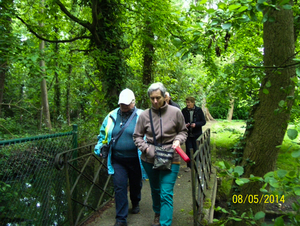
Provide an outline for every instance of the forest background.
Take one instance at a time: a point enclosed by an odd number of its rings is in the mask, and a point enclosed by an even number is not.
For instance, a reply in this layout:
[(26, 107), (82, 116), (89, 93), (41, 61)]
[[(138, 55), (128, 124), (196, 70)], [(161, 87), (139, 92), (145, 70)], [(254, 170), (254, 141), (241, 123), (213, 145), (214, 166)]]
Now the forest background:
[[(0, 0), (0, 140), (71, 130), (69, 125), (78, 124), (80, 144), (95, 142), (102, 121), (108, 112), (117, 106), (118, 93), (126, 87), (134, 91), (137, 101), (136, 106), (143, 109), (147, 108), (150, 103), (146, 94), (147, 88), (152, 82), (159, 81), (165, 84), (173, 99), (184, 108), (186, 96), (194, 96), (209, 120), (215, 118), (240, 119), (247, 120), (247, 127), (237, 149), (236, 164), (244, 169), (240, 177), (248, 178), (252, 175), (263, 176), (270, 171), (274, 170), (280, 146), (290, 123), (295, 127), (288, 132), (294, 138), (298, 133), (299, 109), (298, 78), (300, 74), (298, 49), (299, 19), (299, 3), (286, 0), (276, 0), (206, 1), (166, 1), (80, 0), (58, 0), (22, 1)], [(262, 183), (258, 180), (234, 190), (240, 194), (260, 194)], [(246, 204), (239, 206), (241, 212), (249, 209)], [(263, 204), (257, 206), (253, 211), (258, 212), (264, 208)], [(300, 152), (296, 151), (293, 155), (300, 158)], [(293, 192), (297, 193), (299, 189), (296, 185)]]

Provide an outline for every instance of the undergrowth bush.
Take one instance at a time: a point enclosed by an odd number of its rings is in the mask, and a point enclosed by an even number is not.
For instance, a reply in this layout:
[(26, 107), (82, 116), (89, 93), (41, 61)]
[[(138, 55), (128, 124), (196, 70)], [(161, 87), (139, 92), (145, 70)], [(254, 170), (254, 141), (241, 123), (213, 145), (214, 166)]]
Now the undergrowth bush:
[[(232, 186), (233, 179), (237, 185), (241, 186), (246, 183), (250, 183), (253, 181), (260, 181), (264, 183), (264, 186), (260, 189), (263, 194), (284, 196), (286, 198), (296, 200), (292, 205), (293, 211), (286, 214), (292, 224), (289, 225), (300, 225), (300, 154), (300, 150), (298, 132), (299, 126), (289, 125), (286, 135), (280, 149), (275, 171), (267, 173), (264, 177), (257, 177), (253, 176), (249, 178), (243, 178), (243, 166), (235, 166), (234, 156), (232, 150), (239, 141), (239, 137), (243, 136), (245, 129), (245, 122), (241, 121), (234, 121), (230, 122), (224, 121), (220, 121), (212, 125), (211, 130), (212, 157), (213, 163), (218, 170), (219, 176), (221, 180), (220, 186), (218, 186), (218, 193), (217, 197), (226, 199), (225, 202), (230, 202), (230, 198), (229, 196)], [(265, 216), (264, 212), (246, 214), (245, 212), (241, 216), (236, 212), (228, 207), (218, 206), (215, 211), (220, 211), (228, 217), (222, 220), (215, 219), (215, 225), (220, 225), (225, 223), (230, 220), (237, 221), (245, 221), (253, 225), (258, 225), (259, 220)], [(285, 223), (282, 216), (275, 219), (275, 225), (285, 225)]]

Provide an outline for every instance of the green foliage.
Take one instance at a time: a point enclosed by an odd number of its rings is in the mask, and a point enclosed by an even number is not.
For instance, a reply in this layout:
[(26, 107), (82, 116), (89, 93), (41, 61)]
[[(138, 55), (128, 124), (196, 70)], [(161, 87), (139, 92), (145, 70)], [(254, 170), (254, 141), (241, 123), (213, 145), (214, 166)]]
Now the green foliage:
[(10, 185), (5, 183), (1, 181), (0, 182), (0, 209), (1, 213), (4, 213), (10, 211), (14, 211), (14, 209), (8, 209), (8, 206), (6, 205), (5, 204), (15, 199), (18, 195), (18, 194)]
[(227, 225), (225, 224), (233, 221), (238, 222), (244, 221), (243, 222), (243, 224), (250, 225), (260, 225), (260, 224), (259, 220), (265, 217), (265, 213), (263, 212), (257, 212), (255, 215), (252, 211), (252, 209), (247, 213), (245, 212), (240, 215), (235, 210), (231, 210), (227, 211), (226, 209), (219, 207), (218, 207), (214, 209), (216, 210), (214, 211), (219, 211), (225, 214), (226, 214), (226, 218), (218, 219), (214, 219), (213, 222), (216, 223), (218, 224), (216, 225)]
[[(299, 185), (300, 181), (300, 167), (299, 150), (298, 131), (297, 127), (291, 125), (287, 131), (284, 141), (280, 148), (281, 150), (278, 157), (277, 166), (277, 170), (268, 173), (262, 177), (259, 177), (252, 175), (248, 178), (243, 177), (244, 168), (241, 166), (234, 166), (233, 157), (232, 152), (225, 151), (233, 145), (227, 145), (227, 143), (234, 142), (233, 136), (238, 129), (244, 128), (244, 122), (241, 127), (240, 122), (238, 126), (234, 126), (235, 122), (218, 122), (211, 128), (213, 132), (212, 141), (215, 147), (214, 151), (219, 149), (223, 151), (218, 153), (217, 159), (224, 159), (221, 162), (215, 161), (218, 168), (218, 174), (222, 180), (221, 187), (218, 189), (218, 193), (224, 194), (231, 199), (228, 195), (230, 194), (232, 179), (238, 187), (250, 183), (258, 181), (262, 183), (262, 187), (260, 191), (267, 197), (271, 196), (283, 203), (289, 200), (295, 200), (292, 205), (294, 212), (285, 213), (291, 222), (291, 225), (298, 225), (299, 221), (300, 207), (299, 203), (300, 189)], [(261, 212), (257, 215), (246, 213), (238, 214), (233, 209), (217, 207), (217, 211), (221, 211), (222, 213), (226, 213), (226, 219), (214, 220), (218, 225), (227, 222), (229, 218), (234, 221), (245, 220), (245, 221), (254, 224), (256, 219), (262, 217), (263, 213)], [(276, 225), (284, 225), (283, 217), (279, 217), (275, 219)], [(228, 131), (233, 134), (229, 136)], [(224, 155), (228, 155), (225, 158)]]
[[(226, 197), (228, 201), (232, 201), (232, 195), (230, 198), (232, 187), (232, 181), (236, 183), (237, 188), (248, 183), (257, 182), (261, 182), (262, 184), (261, 192), (267, 197), (273, 196), (274, 198), (278, 197), (278, 202), (292, 202), (292, 207), (294, 212), (285, 213), (292, 223), (292, 225), (298, 225), (299, 223), (299, 198), (300, 168), (299, 149), (298, 126), (290, 125), (287, 131), (283, 144), (281, 145), (277, 163), (277, 170), (274, 171), (267, 174), (263, 177), (259, 177), (252, 175), (248, 178), (243, 177), (244, 168), (241, 166), (235, 166), (233, 159), (235, 159), (231, 148), (237, 143), (238, 137), (237, 135), (241, 135), (245, 129), (245, 122), (231, 121), (233, 122), (219, 121), (216, 123), (212, 124), (211, 130), (212, 130), (211, 142), (214, 147), (212, 152), (214, 164), (218, 169), (218, 174), (222, 181), (220, 186), (218, 186), (218, 196)], [(217, 210), (226, 214), (226, 219), (214, 219), (216, 225), (221, 225), (229, 220), (242, 220), (254, 224), (254, 225), (259, 223), (255, 221), (255, 214), (244, 213), (237, 214), (237, 212), (229, 207), (225, 208), (217, 207)], [(281, 217), (277, 217), (275, 221), (279, 225), (284, 225), (285, 223)], [(251, 165), (256, 163), (247, 162)]]
[[(237, 186), (242, 186), (245, 184), (253, 182), (261, 182), (264, 184), (260, 190), (263, 194), (261, 198), (265, 200), (269, 198), (268, 203), (280, 202), (284, 203), (288, 198), (292, 198), (296, 197), (293, 204), (293, 208), (294, 212), (289, 212), (284, 214), (290, 219), (292, 225), (299, 225), (300, 204), (299, 206), (300, 200), (299, 198), (300, 194), (300, 187), (299, 185), (300, 181), (299, 170), (298, 166), (298, 173), (294, 170), (290, 171), (280, 169), (273, 172), (269, 172), (262, 177), (257, 177), (252, 175), (248, 178), (242, 178), (244, 171), (243, 166), (233, 166), (226, 162), (222, 161), (222, 162), (217, 163), (221, 170), (219, 174), (222, 178), (230, 176)], [(218, 207), (214, 210), (220, 211), (226, 214), (226, 220), (214, 220), (214, 222), (223, 223), (233, 220), (234, 221), (241, 221), (243, 220), (247, 222), (254, 220), (255, 221), (249, 222), (253, 225), (257, 223), (253, 222), (259, 220), (265, 216), (265, 212), (258, 212), (253, 216), (251, 210), (249, 214), (246, 218), (246, 213), (239, 214), (233, 209), (226, 210), (225, 208)], [(236, 196), (236, 199), (232, 198), (232, 202), (237, 203), (242, 203), (246, 197), (239, 198), (239, 196)], [(278, 217), (274, 222), (278, 222), (278, 225), (283, 225), (282, 217)], [(251, 203), (259, 203), (260, 197), (254, 197)], [(266, 188), (270, 188), (267, 190)]]

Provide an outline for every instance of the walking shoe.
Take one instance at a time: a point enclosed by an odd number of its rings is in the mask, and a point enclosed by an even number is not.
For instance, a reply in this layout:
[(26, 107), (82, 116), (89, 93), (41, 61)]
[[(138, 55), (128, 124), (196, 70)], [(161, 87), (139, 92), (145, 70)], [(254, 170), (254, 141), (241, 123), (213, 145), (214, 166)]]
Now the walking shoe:
[(150, 226), (160, 226), (160, 214), (155, 213), (154, 221), (152, 225)]
[(185, 172), (190, 172), (191, 170), (188, 166), (185, 170)]
[(133, 206), (131, 212), (132, 214), (136, 214), (140, 212), (140, 208), (138, 203), (137, 205)]
[(127, 223), (123, 222), (116, 222), (114, 226), (127, 226)]

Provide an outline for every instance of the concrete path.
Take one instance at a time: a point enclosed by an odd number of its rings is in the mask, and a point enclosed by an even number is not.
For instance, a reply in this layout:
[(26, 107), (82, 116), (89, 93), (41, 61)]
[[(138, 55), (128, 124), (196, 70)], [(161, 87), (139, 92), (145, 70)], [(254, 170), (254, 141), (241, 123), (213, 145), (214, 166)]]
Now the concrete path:
[[(174, 187), (174, 202), (173, 221), (172, 226), (180, 226), (193, 225), (192, 204), (192, 195), (191, 176), (191, 172), (183, 172), (186, 168), (186, 163), (182, 161), (180, 169), (176, 183)], [(152, 205), (151, 192), (149, 181), (144, 181), (142, 191), (142, 199), (140, 203), (140, 208), (141, 210), (139, 214), (133, 214), (129, 213), (127, 220), (128, 226), (150, 226), (153, 221), (154, 217), (154, 213), (152, 209)], [(84, 226), (113, 226), (115, 223), (115, 207), (114, 202), (110, 208), (106, 209), (102, 214), (97, 213), (84, 224)], [(129, 207), (131, 209), (131, 203)]]
[[(191, 176), (191, 172), (183, 172), (186, 168), (186, 164), (182, 159), (179, 173), (174, 188), (174, 194), (173, 205), (174, 205), (172, 226), (193, 226), (193, 214), (192, 195)], [(142, 199), (140, 203), (140, 208), (141, 210), (139, 214), (128, 214), (127, 222), (129, 226), (150, 226), (153, 221), (154, 217), (154, 213), (152, 209), (152, 205), (151, 192), (149, 181), (144, 181), (142, 191)], [(82, 226), (114, 226), (115, 222), (115, 208), (114, 203), (107, 209), (101, 213), (95, 213), (90, 219), (85, 222)], [(204, 132), (208, 128), (210, 128), (212, 124), (216, 123), (216, 120), (211, 122), (207, 122), (205, 126), (202, 128)], [(185, 145), (182, 145), (183, 150), (185, 150)], [(128, 207), (131, 208), (131, 205)]]

